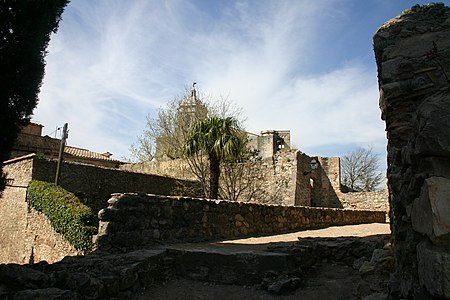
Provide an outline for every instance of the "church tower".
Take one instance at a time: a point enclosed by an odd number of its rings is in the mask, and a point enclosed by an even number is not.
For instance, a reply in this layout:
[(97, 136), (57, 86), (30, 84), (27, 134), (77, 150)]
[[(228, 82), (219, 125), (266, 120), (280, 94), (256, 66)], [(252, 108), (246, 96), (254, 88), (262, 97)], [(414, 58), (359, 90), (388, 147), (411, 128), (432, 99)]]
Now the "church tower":
[(182, 150), (184, 146), (185, 138), (190, 127), (195, 123), (208, 117), (208, 110), (205, 104), (198, 98), (198, 92), (195, 88), (196, 83), (194, 83), (190, 92), (180, 103), (176, 111), (173, 130), (170, 132), (163, 132), (156, 140), (156, 151), (155, 155), (157, 159), (174, 159), (182, 157)]

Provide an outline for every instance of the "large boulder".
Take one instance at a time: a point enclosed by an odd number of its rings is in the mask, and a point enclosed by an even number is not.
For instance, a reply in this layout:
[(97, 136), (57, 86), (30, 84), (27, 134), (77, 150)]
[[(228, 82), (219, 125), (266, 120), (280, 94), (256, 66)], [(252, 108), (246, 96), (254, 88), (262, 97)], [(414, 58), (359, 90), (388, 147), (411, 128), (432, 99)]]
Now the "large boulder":
[(412, 211), (412, 225), (414, 230), (428, 236), (434, 244), (448, 244), (450, 240), (450, 179), (439, 177), (426, 178), (421, 190), (420, 197), (414, 201)]

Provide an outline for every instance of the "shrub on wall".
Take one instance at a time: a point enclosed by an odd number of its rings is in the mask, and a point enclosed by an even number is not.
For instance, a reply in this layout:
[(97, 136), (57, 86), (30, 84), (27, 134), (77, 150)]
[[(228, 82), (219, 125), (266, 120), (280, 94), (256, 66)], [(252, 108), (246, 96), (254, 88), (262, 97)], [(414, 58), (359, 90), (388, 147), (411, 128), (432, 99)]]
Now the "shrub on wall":
[(62, 234), (66, 239), (70, 243), (78, 250), (88, 251), (92, 249), (92, 236), (97, 232), (97, 228), (94, 226), (96, 218), (91, 209), (83, 204), (76, 196), (60, 187), (50, 183), (34, 180), (29, 183), (27, 194), (27, 200), (30, 206), (36, 210), (43, 213), (50, 221), (55, 231)]

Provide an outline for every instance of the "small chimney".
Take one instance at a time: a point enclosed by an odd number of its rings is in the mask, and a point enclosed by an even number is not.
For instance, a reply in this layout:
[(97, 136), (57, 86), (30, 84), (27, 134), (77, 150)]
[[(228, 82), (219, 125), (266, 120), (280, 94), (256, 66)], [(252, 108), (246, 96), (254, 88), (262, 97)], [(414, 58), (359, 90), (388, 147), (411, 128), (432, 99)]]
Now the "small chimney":
[(23, 127), (21, 131), (22, 133), (37, 136), (41, 136), (42, 134), (42, 128), (45, 126), (35, 123), (29, 123), (27, 126)]
[(102, 153), (102, 155), (108, 158), (110, 158), (113, 154), (108, 151), (109, 152)]

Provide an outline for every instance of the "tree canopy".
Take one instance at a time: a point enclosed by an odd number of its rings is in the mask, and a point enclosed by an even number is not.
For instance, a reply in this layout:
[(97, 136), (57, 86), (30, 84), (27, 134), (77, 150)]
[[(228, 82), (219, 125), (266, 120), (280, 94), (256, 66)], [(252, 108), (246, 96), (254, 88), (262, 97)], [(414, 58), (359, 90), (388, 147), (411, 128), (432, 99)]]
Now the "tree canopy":
[(212, 97), (202, 94), (194, 87), (190, 90), (186, 89), (186, 93), (181, 99), (176, 98), (168, 102), (165, 106), (158, 109), (156, 116), (148, 115), (146, 127), (141, 135), (137, 137), (137, 141), (130, 147), (130, 161), (139, 162), (151, 161), (153, 158), (160, 159), (169, 159), (184, 158), (184, 149), (187, 133), (191, 125), (210, 116), (227, 117), (232, 117), (239, 120), (241, 112), (241, 108), (237, 107), (230, 101), (226, 98), (221, 97), (213, 100)]
[(210, 189), (209, 198), (213, 199), (217, 199), (218, 197), (220, 170), (220, 163), (222, 159), (233, 158), (238, 157), (244, 149), (244, 143), (242, 133), (236, 120), (230, 117), (225, 118), (211, 117), (200, 121), (192, 126), (188, 133), (185, 149), (186, 155), (194, 155), (201, 152), (208, 156), (210, 168)]
[(38, 102), (38, 97), (44, 73), (46, 49), (50, 40), (51, 33), (56, 32), (63, 11), (69, 0), (0, 0), (0, 124), (0, 168), (1, 174), (0, 191), (4, 189), (5, 183), (5, 176), (2, 169), (3, 161), (7, 160), (16, 138), (22, 127), (28, 123), (31, 115)]
[(366, 148), (358, 148), (342, 157), (341, 164), (342, 181), (343, 185), (351, 191), (374, 191), (378, 188), (384, 177), (379, 170), (379, 157), (373, 152), (372, 148), (364, 149)]
[[(185, 147), (189, 131), (192, 125), (209, 117), (225, 118), (232, 117), (239, 125), (243, 123), (242, 108), (236, 105), (226, 97), (212, 97), (201, 93), (193, 86), (190, 90), (186, 89), (185, 95), (180, 99), (175, 98), (159, 109), (156, 117), (148, 114), (146, 127), (135, 143), (130, 148), (130, 156), (129, 161), (140, 162), (145, 162), (153, 160), (160, 161), (179, 159), (186, 163), (192, 175), (200, 182), (205, 197), (209, 197), (211, 180), (210, 171), (210, 162), (206, 151), (200, 151), (196, 154), (187, 156)], [(264, 176), (261, 160), (257, 151), (247, 147), (247, 133), (241, 128), (240, 132), (241, 142), (241, 148), (239, 157), (227, 157), (220, 162), (220, 176), (219, 197), (224, 199), (233, 200), (248, 201), (265, 193), (259, 183)]]

